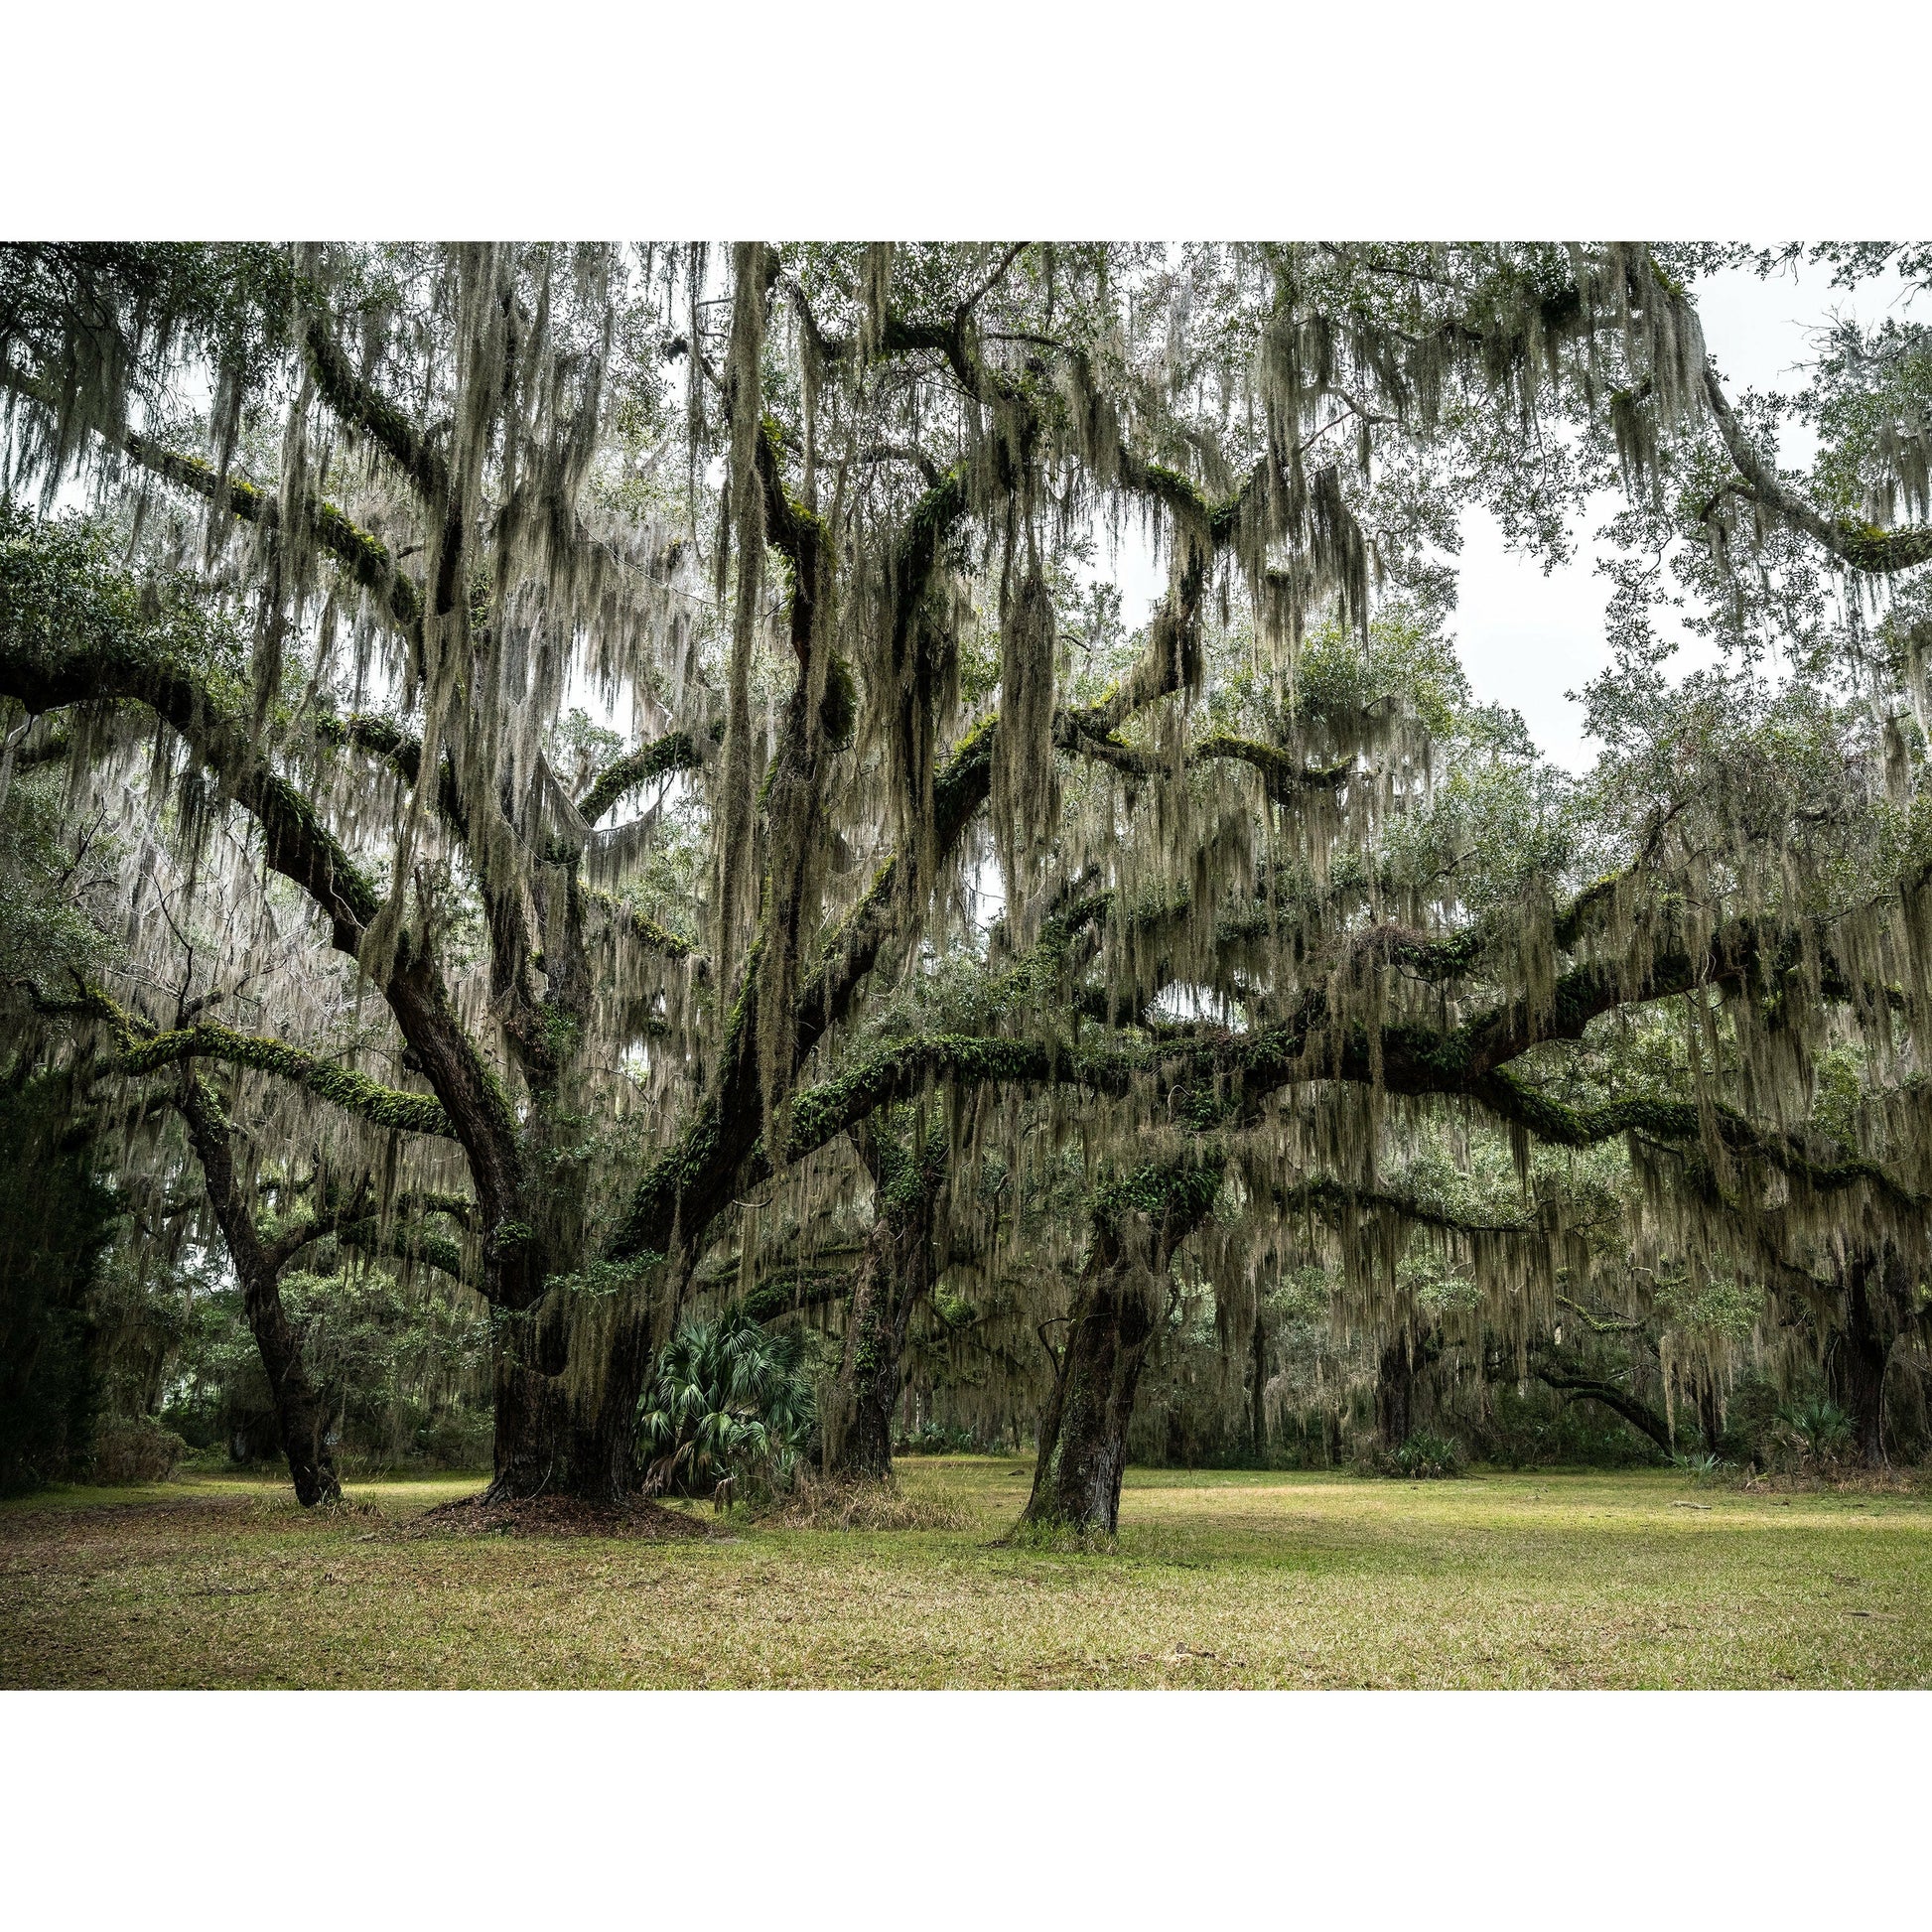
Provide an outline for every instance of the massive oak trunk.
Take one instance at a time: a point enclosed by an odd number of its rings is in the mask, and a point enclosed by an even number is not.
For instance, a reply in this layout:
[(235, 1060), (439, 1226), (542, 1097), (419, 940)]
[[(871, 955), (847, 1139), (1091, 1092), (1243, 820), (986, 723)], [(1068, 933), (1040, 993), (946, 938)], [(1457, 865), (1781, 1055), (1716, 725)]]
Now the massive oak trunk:
[(1023, 1521), (1115, 1534), (1128, 1437), (1139, 1381), (1166, 1306), (1165, 1288), (1173, 1254), (1211, 1212), (1221, 1184), (1219, 1164), (1192, 1165), (1184, 1161), (1138, 1171), (1102, 1188), (1094, 1200), (1092, 1245), (1041, 1426), (1033, 1489)]
[(1429, 1341), (1402, 1333), (1385, 1345), (1379, 1358), (1376, 1397), (1377, 1432), (1383, 1449), (1392, 1452), (1408, 1441), (1421, 1419), (1422, 1379), (1438, 1350)]
[(615, 1501), (636, 1489), (635, 1441), (637, 1410), (651, 1356), (651, 1323), (645, 1291), (637, 1289), (594, 1299), (554, 1290), (532, 1310), (515, 1315), (496, 1311), (493, 1356), (494, 1465), (488, 1498), (504, 1501), (554, 1493), (595, 1501)]
[(280, 1260), (264, 1245), (236, 1178), (226, 1126), (211, 1095), (202, 1085), (190, 1065), (178, 1105), (204, 1170), (208, 1193), (242, 1290), (244, 1314), (254, 1338), (270, 1390), (278, 1437), (300, 1504), (306, 1507), (341, 1499), (341, 1483), (327, 1440), (328, 1413), (308, 1374), (299, 1339), (286, 1314), (279, 1292)]
[(1883, 1429), (1884, 1387), (1892, 1337), (1889, 1324), (1891, 1279), (1888, 1255), (1885, 1264), (1862, 1259), (1854, 1264), (1847, 1277), (1844, 1321), (1832, 1357), (1833, 1379), (1839, 1399), (1852, 1419), (1855, 1450), (1863, 1467), (1876, 1468), (1884, 1465)]
[(1138, 1384), (1155, 1330), (1155, 1284), (1145, 1267), (1124, 1259), (1090, 1269), (1074, 1311), (1041, 1427), (1035, 1474), (1024, 1520), (1109, 1534), (1116, 1533), (1128, 1435)]

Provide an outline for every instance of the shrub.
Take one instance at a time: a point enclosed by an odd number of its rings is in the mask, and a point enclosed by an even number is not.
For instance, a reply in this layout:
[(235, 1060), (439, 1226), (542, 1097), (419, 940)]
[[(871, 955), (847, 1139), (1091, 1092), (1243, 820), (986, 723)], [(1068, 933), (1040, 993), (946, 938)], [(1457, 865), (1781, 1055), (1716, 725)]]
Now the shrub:
[(1458, 1472), (1461, 1457), (1458, 1446), (1449, 1439), (1427, 1430), (1419, 1430), (1412, 1434), (1396, 1450), (1392, 1459), (1395, 1473), (1408, 1479), (1433, 1479), (1453, 1476)]
[(894, 1445), (895, 1454), (967, 1454), (985, 1452), (986, 1447), (973, 1430), (963, 1427), (943, 1425), (929, 1419), (916, 1430), (899, 1438)]
[(973, 1515), (961, 1502), (945, 1497), (907, 1496), (893, 1477), (883, 1480), (820, 1478), (802, 1465), (786, 1497), (766, 1510), (764, 1519), (778, 1527), (841, 1531), (953, 1530), (971, 1527)]
[(1822, 1463), (1836, 1460), (1850, 1443), (1852, 1434), (1851, 1420), (1844, 1410), (1824, 1396), (1813, 1395), (1787, 1405), (1780, 1411), (1779, 1420), (1800, 1452), (1811, 1460)]
[(711, 1323), (687, 1322), (660, 1352), (640, 1402), (637, 1443), (647, 1491), (709, 1497), (722, 1505), (743, 1488), (767, 1489), (786, 1487), (812, 1433), (812, 1396), (798, 1336), (773, 1333), (740, 1311)]
[(99, 1428), (94, 1442), (93, 1480), (105, 1484), (162, 1482), (171, 1479), (190, 1446), (181, 1436), (148, 1418), (112, 1422)]

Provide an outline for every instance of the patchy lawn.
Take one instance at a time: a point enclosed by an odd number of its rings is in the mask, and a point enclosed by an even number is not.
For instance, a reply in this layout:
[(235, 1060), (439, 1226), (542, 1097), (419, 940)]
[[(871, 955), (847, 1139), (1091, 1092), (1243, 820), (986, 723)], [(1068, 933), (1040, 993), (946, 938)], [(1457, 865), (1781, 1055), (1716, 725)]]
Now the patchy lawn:
[(477, 1487), (474, 1476), (351, 1484), (348, 1509), (306, 1515), (275, 1485), (204, 1476), (144, 1490), (62, 1490), (0, 1507), (0, 1686), (1871, 1687), (1932, 1686), (1932, 1502), (1919, 1494), (1746, 1493), (1666, 1474), (1503, 1475), (1418, 1485), (1292, 1473), (1133, 1471), (1115, 1553), (1001, 1546), (1026, 1496), (1029, 1470), (1018, 1458), (910, 1458), (900, 1466), (906, 1491), (958, 1504), (968, 1529), (847, 1532), (723, 1523), (707, 1541), (401, 1535), (410, 1518)]

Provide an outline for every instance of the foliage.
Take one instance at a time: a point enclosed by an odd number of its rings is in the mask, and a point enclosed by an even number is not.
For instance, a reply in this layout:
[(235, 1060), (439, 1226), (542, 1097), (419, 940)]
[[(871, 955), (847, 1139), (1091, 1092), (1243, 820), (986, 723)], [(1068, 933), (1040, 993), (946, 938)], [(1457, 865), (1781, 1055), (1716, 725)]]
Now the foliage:
[[(487, 1316), (471, 1296), (451, 1293), (425, 1277), (407, 1283), (383, 1269), (354, 1268), (333, 1276), (294, 1271), (283, 1281), (283, 1300), (328, 1415), (340, 1461), (352, 1468), (485, 1467), (489, 1458)], [(168, 1371), (169, 1396), (161, 1418), (198, 1449), (218, 1449), (237, 1461), (276, 1455), (276, 1425), (270, 1394), (236, 1287), (228, 1283), (197, 1296)]]
[(1393, 1452), (1392, 1465), (1395, 1474), (1410, 1479), (1432, 1479), (1458, 1474), (1462, 1458), (1459, 1446), (1449, 1439), (1429, 1430), (1420, 1430), (1411, 1434)]
[[(206, 1074), (223, 1123), (194, 1144), (252, 1307), (275, 1288), (244, 1264), (299, 1197), (380, 1196), (383, 1239), (482, 1290), (497, 1373), (543, 1394), (503, 1408), (506, 1486), (609, 1484), (599, 1446), (647, 1421), (646, 1466), (674, 1487), (769, 1479), (796, 1448), (737, 1379), (753, 1337), (730, 1316), (674, 1341), (640, 1402), (643, 1333), (683, 1281), (846, 1329), (845, 1370), (891, 1401), (905, 1331), (920, 1422), (993, 1441), (1089, 1426), (1169, 1460), (1395, 1450), (1422, 1426), (1511, 1452), (1669, 1440), (1684, 1414), (1715, 1449), (1746, 1370), (1787, 1388), (1832, 1362), (1869, 1454), (1886, 1377), (1844, 1378), (1852, 1342), (1924, 1404), (1932, 1005), (1925, 340), (1911, 328), (1837, 331), (1803, 399), (1727, 395), (1701, 332), (1696, 279), (1748, 253), (1669, 244), (742, 244), (8, 245), (0, 254), (8, 473), (49, 496), (78, 464), (100, 487), (94, 522), (0, 509), (0, 719), (16, 753), (0, 938), (22, 981), (1, 1020), (37, 1052), (50, 1030), (135, 1124), (116, 1147), (127, 1194), (167, 1223), (195, 1170), (170, 1115)], [(1513, 711), (1475, 701), (1449, 635), (1457, 516), (1478, 505), (1546, 566), (1571, 555), (1576, 513), (1612, 488), (1610, 667), (1586, 696), (1600, 762), (1577, 777), (1541, 759)], [(345, 1432), (397, 1441), (350, 1393), (406, 1383), (361, 1274), (292, 1272), (284, 1296)], [(1103, 541), (1139, 528), (1168, 578), (1151, 611), (1095, 578)], [(1149, 1336), (1107, 1404), (1066, 1400), (1105, 1324)], [(207, 1431), (240, 1415), (241, 1354), (181, 1395)], [(1923, 281), (1925, 254), (1849, 247), (1819, 256), (1853, 285), (1888, 263)], [(1797, 415), (1823, 440), (1807, 476), (1777, 470), (1777, 434)], [(861, 1306), (888, 1236), (912, 1309)], [(1716, 663), (1679, 677), (1665, 614), (1716, 646)], [(889, 1174), (896, 1108), (919, 1113), (920, 1159)], [(206, 365), (216, 375), (206, 422), (176, 412)]]
[(815, 1419), (801, 1341), (795, 1334), (771, 1332), (745, 1314), (734, 1311), (711, 1322), (687, 1321), (659, 1353), (641, 1399), (637, 1449), (647, 1486), (655, 1492), (726, 1499), (738, 1490), (784, 1489), (809, 1446)]
[(138, 1484), (165, 1481), (171, 1478), (190, 1447), (182, 1437), (147, 1418), (111, 1421), (95, 1433), (91, 1473), (94, 1481), (106, 1484)]
[(894, 1443), (895, 1453), (924, 1455), (963, 1454), (985, 1452), (985, 1446), (976, 1439), (975, 1432), (967, 1427), (944, 1424), (928, 1418), (910, 1432), (899, 1437)]
[(1836, 1460), (1849, 1447), (1852, 1435), (1852, 1420), (1841, 1407), (1827, 1397), (1813, 1393), (1785, 1406), (1779, 1413), (1779, 1420), (1791, 1434), (1803, 1455), (1815, 1463), (1826, 1464)]

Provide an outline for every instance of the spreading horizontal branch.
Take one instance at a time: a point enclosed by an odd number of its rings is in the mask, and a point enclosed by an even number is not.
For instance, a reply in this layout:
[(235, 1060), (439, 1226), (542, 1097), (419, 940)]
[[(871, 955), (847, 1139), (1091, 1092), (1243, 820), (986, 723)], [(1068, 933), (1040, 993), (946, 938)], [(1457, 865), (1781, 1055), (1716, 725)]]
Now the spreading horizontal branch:
[(665, 735), (605, 765), (576, 804), (585, 824), (593, 826), (630, 791), (643, 784), (680, 770), (697, 768), (703, 763), (696, 742), (688, 732), (676, 731)]
[(1782, 483), (1773, 464), (1757, 449), (1729, 403), (1715, 368), (1708, 360), (1704, 372), (1705, 398), (1727, 454), (1743, 479), (1751, 498), (1789, 526), (1809, 536), (1845, 567), (1866, 574), (1887, 575), (1932, 561), (1932, 523), (1887, 530), (1869, 523), (1826, 516)]
[(204, 1021), (190, 1027), (162, 1033), (129, 1045), (122, 1056), (125, 1071), (139, 1076), (167, 1065), (199, 1058), (209, 1058), (283, 1078), (383, 1129), (453, 1138), (456, 1130), (447, 1111), (435, 1097), (392, 1089), (312, 1052), (273, 1037), (245, 1035), (217, 1023)]

